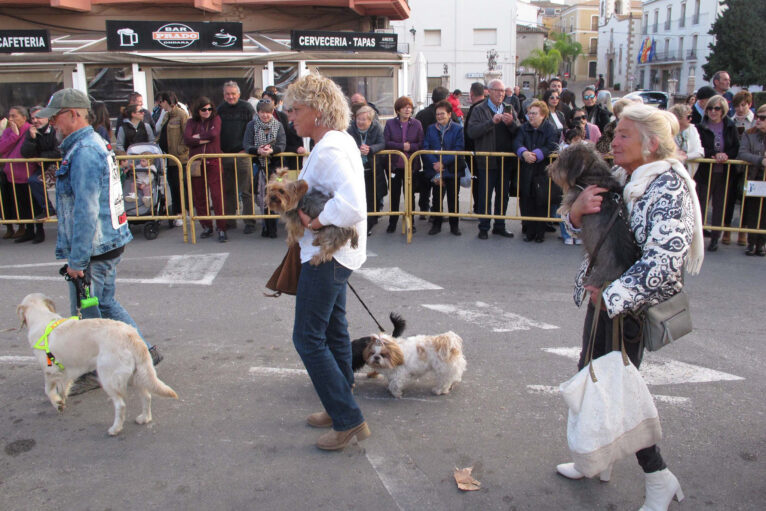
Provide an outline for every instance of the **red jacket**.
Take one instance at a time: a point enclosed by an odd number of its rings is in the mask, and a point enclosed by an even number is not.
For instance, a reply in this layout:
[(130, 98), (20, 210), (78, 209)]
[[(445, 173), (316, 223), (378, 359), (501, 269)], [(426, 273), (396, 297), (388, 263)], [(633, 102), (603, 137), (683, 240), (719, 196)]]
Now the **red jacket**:
[(463, 113), (460, 107), (460, 102), (458, 98), (452, 94), (450, 94), (447, 98), (447, 99), (450, 103), (452, 105), (453, 111), (457, 117), (463, 117)]

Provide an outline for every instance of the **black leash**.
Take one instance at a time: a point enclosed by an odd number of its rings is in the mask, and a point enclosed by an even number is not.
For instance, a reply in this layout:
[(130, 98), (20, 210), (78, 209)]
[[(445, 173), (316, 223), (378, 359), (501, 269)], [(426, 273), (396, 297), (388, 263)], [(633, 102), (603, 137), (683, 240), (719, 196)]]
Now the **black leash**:
[(381, 332), (385, 332), (385, 330), (377, 320), (370, 310), (366, 305), (354, 288), (351, 283), (347, 281), (348, 286), (360, 302), (364, 308), (372, 318)]

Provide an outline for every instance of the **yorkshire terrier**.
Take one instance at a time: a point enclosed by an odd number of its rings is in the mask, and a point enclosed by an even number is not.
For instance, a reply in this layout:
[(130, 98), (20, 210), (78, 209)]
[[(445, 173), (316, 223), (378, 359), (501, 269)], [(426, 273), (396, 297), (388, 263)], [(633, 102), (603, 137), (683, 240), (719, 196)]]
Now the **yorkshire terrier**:
[(629, 224), (627, 209), (622, 197), (623, 186), (592, 144), (578, 143), (570, 146), (560, 152), (557, 159), (547, 168), (549, 176), (562, 189), (564, 194), (558, 212), (563, 218), (570, 210), (572, 205), (582, 191), (589, 185), (596, 185), (609, 191), (602, 193), (603, 199), (600, 212), (583, 216), (580, 235), (585, 249), (592, 261), (597, 246), (603, 237), (602, 245), (583, 283), (599, 288), (620, 277), (640, 256), (640, 251)]
[(383, 333), (372, 336), (372, 341), (368, 343), (363, 353), (366, 364), (374, 370), (386, 376), (388, 380), (388, 390), (395, 398), (400, 398), (404, 389), (413, 379), (429, 372), (435, 373), (436, 383), (431, 392), (437, 395), (448, 394), (456, 382), (461, 382), (467, 363), (462, 350), (462, 339), (455, 333), (450, 331), (439, 335), (420, 335), (398, 339)]
[[(331, 196), (314, 189), (310, 191), (306, 181), (301, 179), (292, 181), (287, 179), (287, 169), (279, 169), (271, 176), (266, 188), (266, 203), (269, 209), (280, 213), (286, 224), (288, 245), (296, 244), (303, 235), (305, 230), (298, 213), (299, 208), (311, 218), (316, 218), (321, 212)], [(358, 244), (358, 234), (355, 227), (339, 227), (332, 225), (327, 225), (318, 230), (314, 236), (313, 245), (320, 247), (320, 252), (312, 257), (309, 264), (316, 265), (332, 260), (333, 254), (350, 241), (352, 248), (356, 248)]]

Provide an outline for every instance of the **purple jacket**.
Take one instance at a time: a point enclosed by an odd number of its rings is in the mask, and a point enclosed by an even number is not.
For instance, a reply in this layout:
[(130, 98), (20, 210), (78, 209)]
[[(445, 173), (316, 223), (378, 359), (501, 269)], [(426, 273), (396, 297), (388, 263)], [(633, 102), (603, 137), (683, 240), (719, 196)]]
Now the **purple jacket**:
[[(424, 136), (422, 125), (418, 120), (411, 118), (407, 121), (407, 140), (410, 144), (410, 151), (404, 151), (403, 146), (402, 128), (401, 121), (396, 117), (387, 121), (384, 130), (385, 148), (404, 152), (408, 157), (413, 153), (423, 148)], [(405, 165), (401, 157), (394, 157), (394, 168), (404, 168)]]
[[(9, 125), (0, 137), (0, 157), (12, 159), (15, 158), (23, 158), (21, 152), (21, 148), (27, 132), (31, 128), (31, 124), (25, 122), (19, 130), (19, 135), (14, 134)], [(28, 175), (34, 174), (38, 164), (29, 164), (28, 172), (26, 163), (6, 163), (3, 168), (9, 183), (12, 182), (18, 184), (28, 183)], [(13, 182), (11, 175), (13, 173)]]

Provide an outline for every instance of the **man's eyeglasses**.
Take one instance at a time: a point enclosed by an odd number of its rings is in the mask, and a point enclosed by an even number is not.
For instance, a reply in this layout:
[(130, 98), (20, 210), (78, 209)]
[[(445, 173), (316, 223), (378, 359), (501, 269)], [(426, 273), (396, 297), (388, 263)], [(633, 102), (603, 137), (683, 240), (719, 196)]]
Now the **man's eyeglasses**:
[(202, 107), (204, 108), (200, 108), (201, 113), (202, 112), (206, 112), (211, 111), (214, 109), (211, 107)]
[(706, 109), (706, 111), (722, 111), (722, 107), (720, 106), (708, 106)]
[(61, 110), (52, 116), (50, 117), (49, 121), (54, 122), (55, 124), (56, 119), (61, 115), (65, 113), (73, 111), (70, 109), (64, 109), (62, 110)]
[(586, 120), (586, 117), (584, 116), (577, 116), (573, 117), (573, 120), (578, 122), (581, 121)]
[(761, 121), (766, 121), (766, 115), (756, 115), (757, 119)]
[(500, 92), (504, 93), (505, 91), (505, 89), (491, 88), (490, 91), (495, 92)]
[(594, 99), (595, 97), (595, 95), (589, 94), (584, 96), (583, 95), (583, 99), (587, 100)]
[(259, 104), (266, 103), (270, 103), (272, 102), (270, 98), (263, 98), (258, 101)]

